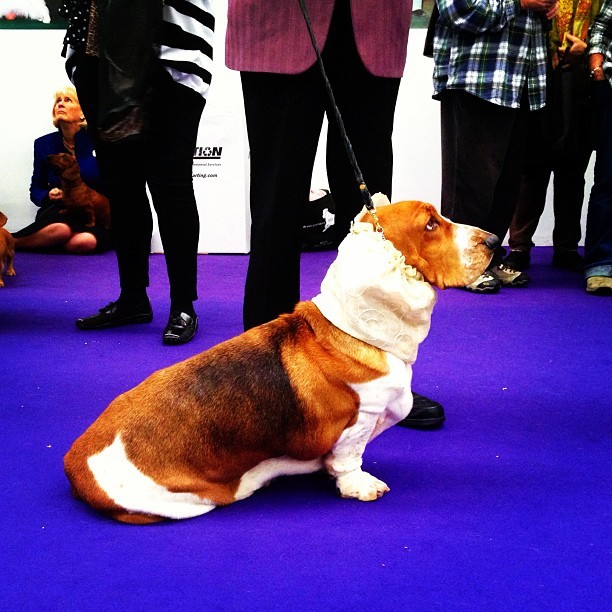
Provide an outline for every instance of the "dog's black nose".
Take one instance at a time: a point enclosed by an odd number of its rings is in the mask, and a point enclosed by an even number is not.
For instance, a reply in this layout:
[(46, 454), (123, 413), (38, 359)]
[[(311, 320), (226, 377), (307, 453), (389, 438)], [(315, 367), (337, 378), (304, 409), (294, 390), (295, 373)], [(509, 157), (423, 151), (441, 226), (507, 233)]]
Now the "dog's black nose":
[(495, 235), (491, 235), (486, 239), (484, 244), (491, 250), (495, 250), (500, 244), (500, 242), (499, 238)]

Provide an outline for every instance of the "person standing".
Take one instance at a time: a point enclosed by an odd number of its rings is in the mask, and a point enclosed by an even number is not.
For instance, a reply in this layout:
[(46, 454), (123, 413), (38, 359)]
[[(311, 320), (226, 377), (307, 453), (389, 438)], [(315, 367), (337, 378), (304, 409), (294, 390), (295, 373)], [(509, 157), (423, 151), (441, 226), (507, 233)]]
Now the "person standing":
[(553, 266), (581, 272), (584, 261), (578, 250), (581, 233), (581, 213), (584, 199), (585, 175), (594, 146), (593, 111), (586, 54), (589, 27), (599, 10), (600, 0), (561, 0), (559, 12), (553, 21), (549, 37), (549, 59), (546, 108), (530, 114), (528, 141), (519, 197), (509, 232), (509, 246), (511, 250), (503, 263), (517, 270), (526, 270), (529, 266), (533, 237), (546, 204), (547, 190), (552, 174), (554, 187), (553, 198), (554, 215), (553, 246)]
[(146, 190), (148, 186), (157, 215), (170, 284), (170, 315), (162, 337), (164, 344), (182, 344), (191, 340), (197, 331), (198, 321), (193, 305), (197, 297), (197, 251), (199, 236), (199, 220), (192, 179), (193, 152), (211, 78), (214, 19), (210, 0), (67, 0), (63, 6), (69, 22), (64, 49), (67, 70), (75, 85), (95, 141), (101, 173), (108, 191), (119, 273), (120, 296), (97, 313), (77, 320), (76, 326), (85, 330), (96, 330), (128, 324), (151, 322), (153, 315), (148, 297), (150, 248), (153, 226), (152, 212)]
[[(434, 96), (441, 104), (442, 182), (441, 213), (458, 223), (473, 224), (504, 239), (515, 210), (525, 149), (528, 112), (544, 107), (546, 99), (546, 27), (558, 10), (557, 0), (525, 0), (493, 3), (482, 0), (467, 3), (456, 0), (438, 0), (439, 17), (435, 26), (434, 47)], [(513, 269), (503, 263), (505, 249), (499, 246), (487, 271), (465, 289), (477, 293), (496, 293), (502, 286), (513, 287), (526, 286), (530, 280), (527, 274)]]
[(595, 99), (596, 131), (594, 183), (591, 192), (588, 207), (585, 240), (585, 267), (586, 289), (588, 293), (599, 295), (612, 295), (612, 0), (604, 0), (600, 11), (594, 21), (590, 32), (589, 55), (590, 74), (593, 80), (593, 92)]
[[(250, 182), (251, 244), (243, 307), (244, 328), (248, 329), (276, 318), (279, 314), (292, 311), (300, 297), (301, 218), (310, 191), (312, 171), (324, 117), (327, 111), (329, 123), (326, 147), (326, 163), (330, 190), (335, 202), (335, 228), (339, 241), (348, 233), (351, 221), (362, 208), (363, 200), (332, 112), (306, 24), (298, 1), (248, 0), (229, 0), (226, 40), (226, 65), (231, 69), (240, 70), (250, 150), (251, 176)], [(309, 0), (306, 4), (328, 77), (358, 163), (371, 193), (381, 192), (391, 198), (393, 166), (392, 135), (397, 94), (405, 66), (412, 0)], [(416, 425), (433, 426), (443, 423), (444, 415), (441, 405), (418, 395), (410, 418)]]

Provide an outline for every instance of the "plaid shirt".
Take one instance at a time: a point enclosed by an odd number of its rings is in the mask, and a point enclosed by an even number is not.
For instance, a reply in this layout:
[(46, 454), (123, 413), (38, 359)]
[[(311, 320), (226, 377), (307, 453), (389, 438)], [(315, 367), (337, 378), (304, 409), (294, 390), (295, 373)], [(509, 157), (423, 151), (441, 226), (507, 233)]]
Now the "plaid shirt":
[(612, 0), (604, 0), (600, 10), (591, 27), (589, 45), (589, 54), (600, 53), (604, 55), (603, 66), (604, 72), (612, 87)]
[(527, 83), (530, 109), (534, 110), (544, 107), (546, 99), (546, 83), (547, 53), (546, 34), (543, 27), (544, 17), (538, 13), (521, 10), (519, 0), (437, 0), (440, 16), (436, 25), (434, 43), (434, 98), (445, 89), (461, 89), (492, 103), (506, 107), (519, 108), (524, 84)]

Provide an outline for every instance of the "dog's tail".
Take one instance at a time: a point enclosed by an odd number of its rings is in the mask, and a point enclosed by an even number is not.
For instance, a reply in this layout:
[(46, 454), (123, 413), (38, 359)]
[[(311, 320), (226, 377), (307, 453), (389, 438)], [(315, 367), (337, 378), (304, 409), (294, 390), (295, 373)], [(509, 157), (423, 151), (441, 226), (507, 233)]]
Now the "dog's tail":
[(88, 464), (88, 460), (91, 455), (91, 450), (88, 446), (85, 435), (76, 440), (64, 458), (64, 469), (70, 483), (73, 496), (85, 502), (98, 511), (109, 515), (116, 520), (132, 524), (148, 524), (167, 520), (163, 517), (147, 513), (131, 512), (115, 502), (102, 488), (98, 483)]

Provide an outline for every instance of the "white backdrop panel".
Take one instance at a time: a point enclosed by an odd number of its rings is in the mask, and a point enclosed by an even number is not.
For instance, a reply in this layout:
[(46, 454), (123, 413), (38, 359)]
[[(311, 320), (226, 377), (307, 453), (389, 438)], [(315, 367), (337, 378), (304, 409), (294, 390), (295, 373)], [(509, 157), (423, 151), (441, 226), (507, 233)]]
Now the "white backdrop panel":
[[(60, 53), (64, 32), (60, 30), (0, 30), (0, 59), (2, 86), (0, 101), (0, 122), (2, 133), (0, 144), (0, 209), (9, 217), (8, 230), (16, 231), (33, 220), (37, 208), (29, 201), (28, 189), (32, 171), (33, 142), (35, 138), (52, 130), (51, 117), (52, 94), (58, 88), (68, 83)], [(221, 150), (220, 159), (215, 161), (209, 153), (194, 161), (194, 176), (194, 180), (201, 219), (200, 252), (243, 253), (248, 251), (250, 220), (248, 210), (248, 148), (239, 75), (224, 68), (225, 1), (219, 0), (215, 52), (215, 72), (197, 143), (201, 151)], [(407, 66), (399, 94), (394, 135), (395, 163), (393, 199), (423, 199), (439, 206), (440, 196), (439, 106), (431, 97), (432, 60), (422, 56), (425, 30), (411, 30)], [(549, 188), (548, 203), (535, 236), (537, 245), (550, 245), (553, 225), (551, 192)], [(313, 188), (327, 187), (323, 150), (319, 149), (313, 175)], [(591, 159), (585, 193), (585, 204), (592, 185), (593, 161)], [(162, 249), (157, 230), (151, 243), (154, 251)], [(583, 209), (583, 229), (586, 213), (586, 204)]]

